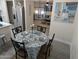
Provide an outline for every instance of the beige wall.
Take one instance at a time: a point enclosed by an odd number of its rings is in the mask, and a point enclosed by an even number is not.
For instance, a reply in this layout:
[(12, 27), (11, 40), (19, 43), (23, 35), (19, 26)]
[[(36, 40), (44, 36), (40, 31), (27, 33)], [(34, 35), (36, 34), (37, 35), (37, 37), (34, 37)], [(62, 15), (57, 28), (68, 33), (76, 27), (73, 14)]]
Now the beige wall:
[(0, 0), (0, 8), (2, 11), (2, 17), (4, 22), (9, 22), (8, 12), (7, 7), (6, 0)]
[[(32, 7), (34, 7), (31, 5), (32, 4), (32, 1), (31, 0), (24, 0), (24, 8), (25, 8), (25, 23), (26, 25), (25, 26), (26, 26), (26, 30), (28, 31), (30, 29), (30, 26), (33, 23), (33, 14), (32, 13), (34, 13), (32, 12)], [(32, 7), (31, 7), (32, 6)]]
[(78, 2), (78, 0), (55, 0), (53, 1), (60, 2)]
[(74, 24), (74, 32), (72, 42), (70, 50), (70, 59), (78, 59), (78, 11), (77, 11)]
[(69, 44), (70, 42), (71, 44), (73, 33), (73, 24), (65, 23), (63, 23), (52, 21), (51, 25), (50, 28), (51, 26), (50, 31), (50, 35), (51, 37), (53, 32), (54, 33), (56, 34), (55, 38), (57, 38), (62, 41)]
[[(53, 34), (54, 32), (56, 34), (55, 38), (58, 38), (56, 39), (67, 44), (71, 44), (73, 35), (73, 29), (74, 25), (73, 27), (74, 24), (70, 23), (66, 23), (58, 22), (54, 21), (54, 11), (55, 5), (54, 7), (56, 1), (57, 2), (61, 2), (61, 0), (55, 0), (53, 4), (53, 13), (52, 11), (53, 14), (51, 18), (51, 22), (50, 27), (49, 36), (51, 37)], [(65, 2), (70, 2), (68, 1), (73, 2), (70, 0), (64, 0)], [(77, 0), (72, 0), (75, 1)], [(63, 1), (63, 0), (62, 0), (62, 1)]]

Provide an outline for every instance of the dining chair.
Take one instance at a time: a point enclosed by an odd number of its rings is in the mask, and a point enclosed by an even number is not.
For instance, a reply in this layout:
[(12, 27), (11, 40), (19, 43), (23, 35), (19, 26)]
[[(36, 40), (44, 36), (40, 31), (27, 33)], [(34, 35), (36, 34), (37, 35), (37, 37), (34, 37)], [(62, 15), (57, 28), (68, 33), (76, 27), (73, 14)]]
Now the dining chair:
[(45, 33), (46, 31), (46, 27), (41, 26), (37, 26), (37, 30), (42, 32)]
[(16, 59), (17, 59), (17, 55), (25, 59), (29, 56), (28, 55), (27, 52), (25, 48), (25, 44), (22, 42), (17, 42), (11, 38), (12, 43), (14, 47), (16, 54)]
[(51, 43), (53, 42), (55, 36), (55, 32), (52, 37), (52, 39), (50, 39)]
[(19, 33), (22, 32), (22, 26), (19, 26), (12, 29), (12, 31), (15, 38), (17, 36), (15, 35)]
[(52, 39), (50, 39), (48, 44), (47, 47), (46, 54), (47, 56), (45, 57), (50, 56), (50, 52), (51, 46), (55, 36), (55, 32), (52, 37)]
[(41, 29), (43, 33), (46, 33), (46, 27), (42, 27), (42, 29)]
[(45, 45), (42, 45), (40, 49), (38, 54), (37, 59), (45, 59), (46, 55), (45, 57), (46, 54), (46, 50), (47, 44), (43, 44)]
[(42, 31), (42, 26), (37, 26), (37, 30), (40, 31)]

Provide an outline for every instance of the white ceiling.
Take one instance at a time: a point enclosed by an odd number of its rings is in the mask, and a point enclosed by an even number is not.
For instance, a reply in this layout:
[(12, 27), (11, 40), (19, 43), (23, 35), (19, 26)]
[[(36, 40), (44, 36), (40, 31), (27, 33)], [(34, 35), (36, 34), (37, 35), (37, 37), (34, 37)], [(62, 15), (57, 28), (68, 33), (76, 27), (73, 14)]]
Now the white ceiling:
[[(34, 1), (54, 1), (52, 0), (31, 0)], [(8, 1), (13, 1), (11, 0), (5, 0)]]
[(34, 1), (39, 1), (44, 2), (42, 1), (47, 2), (48, 1), (53, 2), (53, 0), (31, 0)]
[(11, 0), (5, 0), (8, 1), (13, 1)]

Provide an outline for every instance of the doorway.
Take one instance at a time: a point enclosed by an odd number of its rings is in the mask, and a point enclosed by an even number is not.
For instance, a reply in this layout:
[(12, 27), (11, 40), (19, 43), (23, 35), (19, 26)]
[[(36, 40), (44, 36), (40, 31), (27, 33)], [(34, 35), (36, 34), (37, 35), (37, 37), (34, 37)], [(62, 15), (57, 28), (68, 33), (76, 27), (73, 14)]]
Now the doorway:
[(53, 8), (52, 4), (53, 6), (53, 1), (52, 0), (50, 1), (34, 1), (33, 4), (34, 2), (34, 7), (33, 18), (33, 22), (37, 28), (39, 26), (43, 28), (46, 28), (45, 34), (49, 35), (50, 25), (52, 12), (52, 6)]

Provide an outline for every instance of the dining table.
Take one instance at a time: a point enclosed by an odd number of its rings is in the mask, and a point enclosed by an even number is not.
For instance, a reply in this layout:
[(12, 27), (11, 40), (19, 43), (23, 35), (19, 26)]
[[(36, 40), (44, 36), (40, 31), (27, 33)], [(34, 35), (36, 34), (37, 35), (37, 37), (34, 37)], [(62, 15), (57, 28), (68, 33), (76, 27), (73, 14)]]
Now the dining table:
[(35, 30), (31, 31), (28, 32), (26, 31), (20, 32), (22, 33), (17, 34), (15, 40), (18, 42), (24, 42), (25, 43), (25, 47), (27, 51), (28, 57), (28, 59), (37, 59), (37, 56), (39, 52), (42, 45), (47, 44), (48, 44), (49, 40), (49, 37), (45, 34), (39, 31)]

